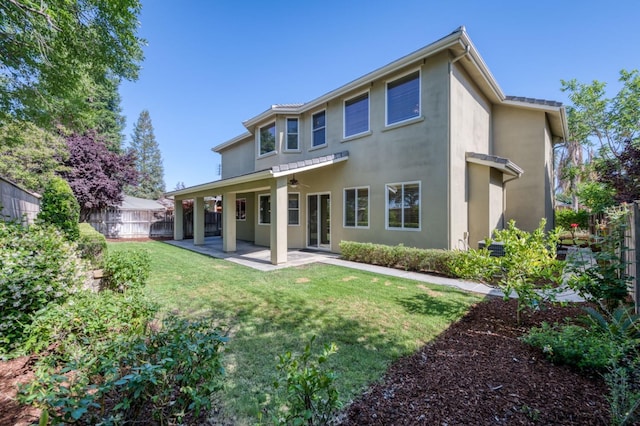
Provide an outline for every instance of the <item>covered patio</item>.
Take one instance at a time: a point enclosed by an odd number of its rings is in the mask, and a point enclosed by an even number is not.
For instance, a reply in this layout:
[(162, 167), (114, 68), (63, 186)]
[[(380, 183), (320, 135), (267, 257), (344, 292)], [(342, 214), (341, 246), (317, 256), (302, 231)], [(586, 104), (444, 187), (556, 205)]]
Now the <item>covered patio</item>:
[(348, 160), (349, 156), (348, 150), (302, 161), (276, 165), (271, 168), (204, 184), (167, 193), (166, 195), (174, 197), (175, 212), (174, 239), (176, 243), (184, 240), (183, 217), (184, 213), (183, 200), (193, 199), (194, 246), (206, 246), (214, 242), (207, 243), (204, 234), (204, 197), (222, 195), (222, 240), (215, 242), (223, 253), (236, 253), (243, 248), (241, 241), (237, 240), (236, 225), (236, 195), (240, 193), (255, 193), (266, 190), (270, 195), (270, 208), (269, 235), (268, 260), (273, 266), (296, 260), (289, 254), (300, 250), (290, 251), (288, 245), (288, 197), (289, 177), (295, 174), (300, 174)]

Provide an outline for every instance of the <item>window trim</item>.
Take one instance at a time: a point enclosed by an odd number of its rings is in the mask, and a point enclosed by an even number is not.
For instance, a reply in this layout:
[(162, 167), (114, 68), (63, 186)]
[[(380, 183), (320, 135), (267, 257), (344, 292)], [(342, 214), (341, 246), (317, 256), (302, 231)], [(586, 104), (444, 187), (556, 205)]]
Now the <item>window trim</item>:
[[(323, 109), (315, 112), (311, 114), (311, 133), (310, 146), (309, 150), (313, 150), (325, 147), (327, 146), (327, 109)], [(324, 112), (325, 122), (323, 127), (318, 129), (314, 128), (314, 116)], [(314, 131), (324, 129), (324, 144), (314, 145)]]
[[(262, 126), (258, 127), (257, 136), (258, 142), (257, 146), (257, 150), (258, 158), (266, 157), (272, 155), (277, 154), (277, 125), (276, 121), (272, 121)], [(273, 127), (274, 131), (274, 148), (272, 151), (261, 153), (262, 149), (262, 130), (269, 127)]]
[[(384, 195), (385, 199), (385, 229), (393, 231), (422, 231), (422, 188), (420, 179), (415, 181), (410, 181), (389, 183), (385, 184), (385, 191)], [(418, 227), (414, 228), (409, 228), (405, 227), (404, 218), (404, 210), (403, 208), (402, 223), (402, 227), (393, 227), (389, 226), (389, 199), (388, 195), (390, 186), (402, 186), (403, 193), (405, 185), (410, 185), (412, 184), (417, 184), (418, 186), (419, 201), (418, 206)]]
[[(357, 137), (371, 132), (371, 114), (370, 91), (366, 89), (365, 91), (358, 93), (343, 101), (343, 139), (348, 139)], [(347, 103), (363, 96), (366, 95), (367, 105), (367, 129), (360, 132), (347, 135)]]
[[(300, 216), (301, 208), (301, 201), (302, 197), (300, 192), (289, 192), (288, 195), (297, 195), (298, 199), (298, 206), (296, 209), (292, 209), (289, 205), (289, 200), (287, 197), (287, 225), (290, 226), (301, 226)], [(289, 213), (293, 210), (297, 211), (297, 223), (293, 224), (289, 222)]]
[[(246, 198), (236, 198), (236, 221), (246, 222)], [(244, 205), (244, 209), (245, 217), (243, 218), (239, 217), (239, 212), (243, 210), (242, 209), (238, 210), (239, 203)]]
[[(358, 186), (356, 187), (349, 187), (343, 188), (343, 227), (349, 229), (370, 229), (371, 211), (371, 190), (370, 186)], [(357, 212), (358, 190), (362, 189), (367, 189), (367, 225), (362, 226), (358, 224), (357, 216)], [(346, 191), (355, 189), (356, 205), (355, 225), (347, 225), (346, 222), (347, 213), (346, 196)]]
[[(270, 222), (271, 216), (271, 200), (270, 202), (271, 194), (269, 193), (265, 194), (258, 194), (257, 212), (258, 220), (258, 225), (269, 225), (272, 223)], [(262, 216), (261, 212), (262, 206), (262, 198), (264, 198), (265, 197), (269, 199), (269, 222), (262, 222)]]
[[(385, 82), (385, 127), (397, 126), (397, 125), (419, 119), (422, 115), (422, 73), (420, 68), (417, 68), (397, 76), (392, 79)], [(390, 123), (389, 120), (389, 96), (388, 98), (389, 85), (410, 75), (416, 73), (417, 71), (418, 87), (418, 111), (417, 115), (401, 120)]]
[[(300, 145), (300, 121), (299, 117), (285, 117), (285, 135), (284, 152), (301, 152)], [(288, 124), (289, 120), (296, 120), (298, 124), (296, 136), (297, 140), (297, 147), (294, 149), (288, 147), (289, 135), (289, 129)]]

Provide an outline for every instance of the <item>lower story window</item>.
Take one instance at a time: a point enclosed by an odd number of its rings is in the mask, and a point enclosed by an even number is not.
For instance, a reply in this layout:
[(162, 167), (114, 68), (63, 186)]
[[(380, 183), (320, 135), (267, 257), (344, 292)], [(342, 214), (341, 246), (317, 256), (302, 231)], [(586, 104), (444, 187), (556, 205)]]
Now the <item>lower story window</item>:
[(387, 195), (386, 200), (386, 224), (388, 229), (399, 229), (420, 230), (420, 182), (408, 182), (406, 183), (386, 184), (386, 191)]
[(259, 206), (258, 223), (261, 224), (270, 224), (271, 214), (270, 198), (270, 194), (265, 194), (263, 195), (259, 195), (259, 203), (258, 201)]
[(300, 193), (288, 193), (288, 225), (300, 225), (299, 219), (299, 215), (300, 207), (299, 201)]
[(245, 197), (240, 199), (236, 199), (236, 220), (238, 220), (242, 221), (246, 220), (246, 201)]
[(344, 227), (369, 227), (369, 187), (362, 187), (360, 188), (350, 188), (344, 190)]

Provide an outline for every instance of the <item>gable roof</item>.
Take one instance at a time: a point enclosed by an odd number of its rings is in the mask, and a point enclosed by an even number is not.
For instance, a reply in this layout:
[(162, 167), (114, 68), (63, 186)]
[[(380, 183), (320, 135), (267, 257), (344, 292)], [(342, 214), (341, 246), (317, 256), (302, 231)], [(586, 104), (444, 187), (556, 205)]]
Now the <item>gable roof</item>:
[[(317, 98), (309, 102), (298, 104), (283, 104), (275, 105), (258, 115), (243, 122), (248, 131), (239, 136), (218, 145), (211, 149), (215, 152), (219, 152), (245, 139), (251, 135), (250, 130), (256, 125), (271, 118), (277, 114), (300, 114), (313, 109), (333, 99), (341, 96), (412, 64), (447, 50), (451, 52), (454, 61), (458, 62), (472, 78), (489, 100), (494, 103), (508, 103), (515, 106), (535, 105), (547, 109), (551, 113), (564, 115), (560, 110), (563, 104), (553, 101), (547, 101), (530, 98), (505, 96), (489, 69), (469, 37), (463, 25), (448, 35), (422, 48), (400, 58)], [(552, 133), (566, 137), (566, 122), (561, 118), (552, 125)]]

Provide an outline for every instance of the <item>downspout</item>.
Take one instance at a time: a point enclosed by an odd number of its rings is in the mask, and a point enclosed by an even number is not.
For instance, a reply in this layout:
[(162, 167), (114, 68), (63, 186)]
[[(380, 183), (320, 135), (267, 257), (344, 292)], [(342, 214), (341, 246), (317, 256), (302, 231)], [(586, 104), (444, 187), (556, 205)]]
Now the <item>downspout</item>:
[(470, 45), (466, 45), (464, 52), (451, 60), (448, 65), (448, 78), (449, 82), (448, 93), (448, 133), (447, 137), (448, 141), (447, 181), (447, 219), (448, 223), (447, 230), (447, 238), (449, 247), (451, 250), (451, 225), (451, 213), (452, 209), (451, 202), (451, 171), (452, 151), (451, 136), (452, 132), (451, 125), (452, 127), (451, 121), (452, 107), (451, 103), (452, 99), (452, 78), (453, 64), (454, 64), (468, 54), (470, 50)]

